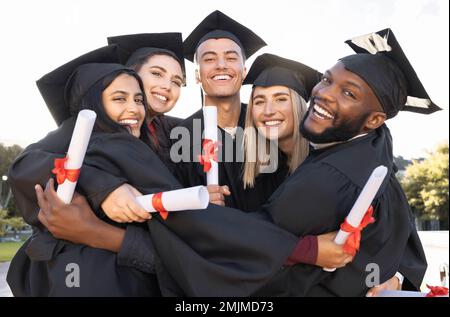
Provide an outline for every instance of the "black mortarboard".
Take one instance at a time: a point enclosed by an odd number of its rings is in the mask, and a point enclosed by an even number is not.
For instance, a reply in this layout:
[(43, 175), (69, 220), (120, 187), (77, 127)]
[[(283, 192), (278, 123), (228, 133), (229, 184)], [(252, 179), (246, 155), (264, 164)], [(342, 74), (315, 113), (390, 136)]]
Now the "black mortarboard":
[(184, 74), (185, 72), (185, 67), (183, 51), (182, 33), (173, 32), (171, 33), (148, 33), (127, 35), (111, 37), (108, 37), (108, 44), (116, 44), (119, 50), (119, 54), (122, 64), (132, 65), (141, 58), (144, 58), (155, 52), (165, 52), (176, 58), (180, 64)]
[(429, 114), (442, 109), (432, 102), (413, 68), (396, 39), (392, 30), (388, 28), (378, 32), (356, 37), (345, 42), (358, 54), (351, 55), (340, 59), (346, 69), (360, 76), (371, 87), (381, 104), (388, 117), (392, 118), (400, 111), (410, 111), (425, 114)]
[(322, 74), (306, 65), (292, 60), (287, 59), (271, 54), (264, 54), (257, 57), (253, 63), (243, 83), (244, 85), (249, 84), (256, 86), (267, 87), (280, 85), (288, 87), (294, 90), (307, 101), (309, 99), (312, 88), (320, 81)]
[(205, 41), (211, 39), (227, 38), (232, 40), (238, 44), (247, 58), (248, 58), (261, 48), (267, 45), (259, 36), (249, 29), (221, 12), (217, 10), (207, 16), (191, 33), (184, 41), (184, 54), (185, 58), (193, 62), (195, 53), (199, 45)]
[(77, 82), (77, 93), (82, 97), (93, 84), (108, 74), (121, 69), (127, 69), (125, 66), (118, 64), (119, 62), (116, 45), (110, 45), (90, 52), (79, 57), (61, 66), (39, 79), (36, 83), (41, 94), (51, 114), (58, 125), (71, 116), (69, 105), (69, 95), (72, 86), (75, 81)]

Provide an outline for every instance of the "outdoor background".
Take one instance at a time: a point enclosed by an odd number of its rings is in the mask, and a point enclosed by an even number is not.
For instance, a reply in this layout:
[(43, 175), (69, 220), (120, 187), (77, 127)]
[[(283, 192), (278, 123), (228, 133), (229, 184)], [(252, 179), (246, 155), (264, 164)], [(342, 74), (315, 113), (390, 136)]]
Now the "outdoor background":
[[(418, 228), (422, 230), (448, 230), (448, 200), (449, 68), (449, 0), (306, 0), (215, 1), (211, 0), (195, 1), (172, 0), (168, 1), (137, 0), (119, 1), (115, 0), (103, 1), (84, 0), (72, 1), (41, 0), (35, 1), (16, 0), (3, 2), (0, 14), (0, 59), (2, 63), (0, 82), (0, 233), (0, 273), (0, 297), (9, 295), (4, 282), (8, 261), (29, 231), (24, 230), (9, 190), (6, 177), (8, 166), (23, 147), (42, 138), (56, 126), (36, 88), (35, 81), (48, 72), (82, 54), (105, 45), (107, 36), (137, 33), (182, 31), (184, 39), (196, 25), (212, 11), (218, 9), (255, 31), (269, 44), (255, 55), (269, 52), (300, 61), (322, 71), (334, 65), (337, 59), (353, 52), (343, 42), (349, 38), (391, 27), (433, 101), (445, 110), (426, 116), (404, 112), (388, 122), (394, 139), (394, 153), (400, 169), (399, 176), (404, 186), (417, 219)], [(431, 265), (425, 281), (434, 285), (439, 284), (439, 265), (448, 262), (448, 231), (429, 231), (421, 233)], [(199, 88), (194, 82), (194, 65), (187, 62), (187, 87), (183, 88), (180, 100), (170, 115), (186, 117), (200, 108)], [(242, 89), (242, 101), (248, 102), (249, 86)], [(248, 60), (247, 69), (253, 61), (254, 57)]]

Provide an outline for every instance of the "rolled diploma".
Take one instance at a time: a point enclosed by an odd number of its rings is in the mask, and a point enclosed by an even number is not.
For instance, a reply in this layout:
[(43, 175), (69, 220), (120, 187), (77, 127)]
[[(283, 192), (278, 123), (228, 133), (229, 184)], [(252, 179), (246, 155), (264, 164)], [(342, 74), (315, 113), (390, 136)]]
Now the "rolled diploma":
[[(204, 139), (211, 139), (214, 143), (218, 141), (217, 129), (217, 106), (204, 106), (203, 110), (204, 120)], [(218, 168), (218, 162), (211, 160), (211, 169), (207, 173), (207, 185), (219, 185)]]
[[(205, 186), (196, 186), (192, 187), (169, 191), (163, 192), (161, 197), (162, 203), (165, 209), (170, 212), (174, 211), (191, 210), (204, 209), (208, 206), (209, 200), (209, 194)], [(143, 208), (149, 212), (156, 212), (156, 211), (152, 204), (152, 199), (154, 194), (150, 194), (136, 197), (137, 201)]]
[[(67, 155), (68, 159), (65, 164), (65, 169), (80, 169), (82, 165), (96, 117), (96, 112), (89, 110), (83, 110), (79, 112), (72, 136)], [(62, 199), (66, 203), (70, 203), (76, 186), (76, 182), (72, 182), (66, 179), (63, 184), (58, 185), (57, 192), (58, 197)]]
[[(381, 165), (374, 169), (352, 208), (348, 215), (346, 220), (351, 226), (355, 227), (359, 226), (366, 212), (370, 206), (382, 183), (388, 171), (386, 167)], [(340, 245), (344, 245), (350, 233), (340, 230), (335, 238), (334, 242)], [(336, 269), (332, 269), (324, 268), (325, 271), (333, 272)]]

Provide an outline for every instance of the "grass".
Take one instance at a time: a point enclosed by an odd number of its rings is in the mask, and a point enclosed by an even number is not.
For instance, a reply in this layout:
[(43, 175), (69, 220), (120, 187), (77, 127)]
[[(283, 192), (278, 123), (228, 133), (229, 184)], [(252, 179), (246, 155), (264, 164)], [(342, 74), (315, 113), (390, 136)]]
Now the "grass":
[(21, 246), (24, 242), (1, 242), (0, 245), (0, 262), (4, 262), (11, 261), (11, 260), (17, 251)]

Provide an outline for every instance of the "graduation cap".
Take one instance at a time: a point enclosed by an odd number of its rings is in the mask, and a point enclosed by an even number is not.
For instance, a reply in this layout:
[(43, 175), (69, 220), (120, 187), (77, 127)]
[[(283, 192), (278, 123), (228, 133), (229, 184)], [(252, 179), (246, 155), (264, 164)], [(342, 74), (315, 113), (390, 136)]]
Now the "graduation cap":
[(124, 66), (119, 64), (117, 49), (117, 45), (111, 45), (95, 50), (81, 56), (61, 66), (37, 80), (36, 84), (49, 110), (58, 126), (65, 120), (72, 116), (69, 107), (69, 97), (74, 82), (77, 82), (77, 93), (80, 99), (86, 93), (88, 89), (98, 81), (113, 72), (122, 69), (129, 69)]
[(391, 29), (387, 28), (378, 32), (356, 37), (345, 42), (357, 53), (340, 59), (346, 69), (360, 76), (371, 87), (381, 104), (388, 117), (392, 118), (400, 111), (408, 111), (426, 114), (432, 113), (442, 109), (432, 102), (413, 68), (396, 39)]
[(184, 54), (185, 58), (193, 62), (195, 53), (200, 44), (210, 39), (228, 38), (238, 44), (247, 59), (248, 58), (261, 48), (267, 45), (259, 36), (249, 29), (221, 12), (217, 10), (207, 16), (191, 33), (184, 41)]
[(312, 88), (320, 81), (322, 74), (314, 69), (304, 64), (275, 55), (271, 54), (262, 54), (255, 59), (243, 83), (244, 85), (251, 84), (254, 86), (268, 87), (273, 86), (285, 86), (294, 90), (307, 101), (309, 99)]
[(130, 66), (134, 64), (139, 60), (146, 57), (155, 52), (165, 52), (172, 56), (180, 63), (183, 73), (185, 73), (185, 67), (183, 51), (183, 47), (182, 34), (177, 32), (166, 33), (147, 33), (108, 37), (108, 44), (117, 44), (119, 51), (119, 57), (122, 64)]

